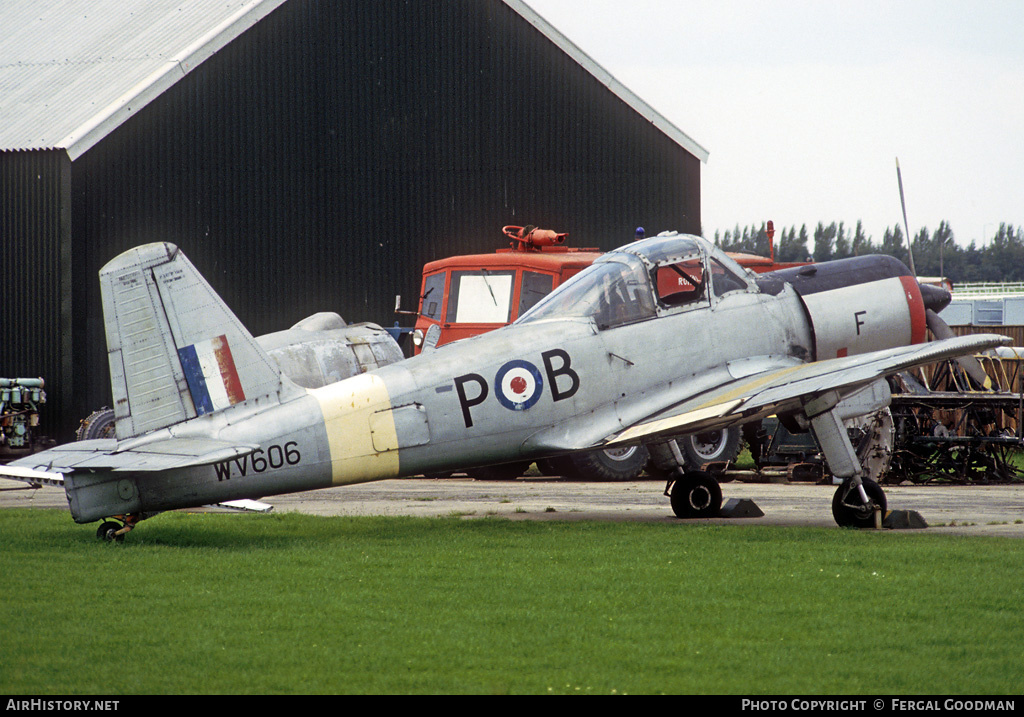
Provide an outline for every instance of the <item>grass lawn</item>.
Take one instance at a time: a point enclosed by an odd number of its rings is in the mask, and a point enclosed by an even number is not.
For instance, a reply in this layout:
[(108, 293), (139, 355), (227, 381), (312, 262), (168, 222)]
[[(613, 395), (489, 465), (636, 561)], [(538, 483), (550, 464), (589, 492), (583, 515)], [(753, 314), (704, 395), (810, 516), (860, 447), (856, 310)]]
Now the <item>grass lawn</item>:
[(313, 693), (425, 693), (1000, 694), (1020, 693), (1024, 651), (1024, 540), (824, 529), (668, 524), (389, 518), (321, 518), (299, 515), (165, 514), (145, 523), (121, 544), (99, 543), (91, 526), (75, 526), (64, 511), (0, 510), (0, 694)]

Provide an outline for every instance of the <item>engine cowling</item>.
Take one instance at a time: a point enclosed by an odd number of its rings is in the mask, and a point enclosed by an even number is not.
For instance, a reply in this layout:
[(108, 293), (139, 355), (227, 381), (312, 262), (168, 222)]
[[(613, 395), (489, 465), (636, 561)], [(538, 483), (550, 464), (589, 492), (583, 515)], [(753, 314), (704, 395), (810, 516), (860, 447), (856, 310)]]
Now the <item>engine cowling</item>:
[(917, 280), (903, 263), (891, 256), (871, 255), (782, 270), (773, 273), (793, 286), (803, 303), (812, 327), (815, 361), (854, 355), (910, 344), (923, 343), (926, 339), (926, 304)]
[(347, 325), (337, 313), (324, 312), (307, 318), (287, 330), (257, 337), (256, 341), (279, 366), (283, 374), (301, 387), (316, 388), (402, 360), (405, 356), (391, 335), (377, 324), (365, 323)]

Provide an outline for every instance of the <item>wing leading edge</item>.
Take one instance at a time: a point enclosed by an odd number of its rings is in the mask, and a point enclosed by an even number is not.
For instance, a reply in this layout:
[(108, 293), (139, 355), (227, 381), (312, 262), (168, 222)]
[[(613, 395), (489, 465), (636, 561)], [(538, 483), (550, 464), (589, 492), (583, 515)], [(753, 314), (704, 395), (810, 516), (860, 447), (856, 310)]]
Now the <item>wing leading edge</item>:
[(773, 413), (791, 410), (829, 391), (836, 391), (841, 398), (856, 392), (881, 378), (915, 367), (947, 359), (979, 352), (1010, 343), (1010, 339), (996, 334), (982, 334), (884, 350), (854, 356), (794, 365), (776, 365), (731, 381), (685, 401), (668, 407), (631, 426), (606, 438), (602, 445), (624, 444), (658, 436), (697, 432), (736, 424)]

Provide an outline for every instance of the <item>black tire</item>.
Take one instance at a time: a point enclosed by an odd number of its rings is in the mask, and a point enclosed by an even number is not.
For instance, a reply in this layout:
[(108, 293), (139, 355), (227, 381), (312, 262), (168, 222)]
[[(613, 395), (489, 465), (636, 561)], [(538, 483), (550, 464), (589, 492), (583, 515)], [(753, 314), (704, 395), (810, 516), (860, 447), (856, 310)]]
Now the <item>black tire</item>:
[(646, 448), (641, 445), (610, 449), (601, 449), (572, 454), (570, 458), (574, 476), (569, 476), (578, 480), (605, 481), (625, 481), (637, 479), (643, 472), (650, 456)]
[[(835, 521), (841, 527), (875, 528), (873, 507), (863, 504), (857, 491), (852, 489), (852, 479), (846, 479), (837, 489), (833, 497), (832, 510)], [(883, 518), (886, 512), (887, 502), (884, 491), (875, 481), (868, 479), (863, 479), (862, 484), (870, 502), (879, 505)]]
[(537, 467), (541, 474), (545, 476), (557, 477), (565, 477), (575, 480), (575, 471), (570, 455), (563, 455), (550, 458), (537, 460)]
[(502, 480), (508, 481), (514, 480), (525, 473), (529, 468), (531, 462), (515, 462), (504, 464), (473, 468), (466, 471), (469, 476), (477, 480), (495, 481)]
[(97, 538), (109, 542), (123, 542), (124, 538), (124, 534), (117, 534), (115, 533), (123, 527), (119, 523), (112, 521), (106, 521), (101, 524), (97, 531)]
[(720, 513), (722, 502), (722, 493), (719, 484), (705, 472), (691, 472), (685, 474), (673, 484), (670, 497), (672, 509), (676, 516), (682, 519), (705, 518), (717, 517)]
[(668, 481), (680, 467), (675, 459), (668, 442), (654, 443), (647, 445), (650, 458), (646, 467), (648, 475), (655, 478)]
[(722, 429), (696, 434), (687, 435), (679, 439), (678, 443), (688, 468), (692, 470), (700, 470), (709, 463), (727, 462), (735, 460), (739, 453), (741, 433), (740, 428), (735, 426)]
[(88, 440), (115, 437), (115, 417), (114, 410), (110, 408), (102, 408), (94, 412), (81, 422), (80, 426), (76, 433), (76, 441)]

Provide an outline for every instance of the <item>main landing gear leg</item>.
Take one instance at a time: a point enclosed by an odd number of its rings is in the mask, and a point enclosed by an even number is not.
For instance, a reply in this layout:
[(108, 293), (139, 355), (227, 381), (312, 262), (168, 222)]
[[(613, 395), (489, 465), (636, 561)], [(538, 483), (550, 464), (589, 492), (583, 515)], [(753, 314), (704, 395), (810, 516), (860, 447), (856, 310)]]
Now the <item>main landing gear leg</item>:
[(863, 477), (863, 470), (842, 420), (835, 409), (835, 395), (830, 394), (806, 403), (805, 408), (812, 430), (833, 474), (843, 480), (833, 497), (832, 508), (833, 516), (837, 524), (843, 527), (881, 528), (884, 514), (887, 506), (884, 492), (876, 482)]
[(125, 535), (132, 530), (141, 518), (139, 514), (130, 514), (119, 516), (112, 516), (113, 519), (104, 521), (97, 530), (97, 538), (109, 542), (123, 542)]

